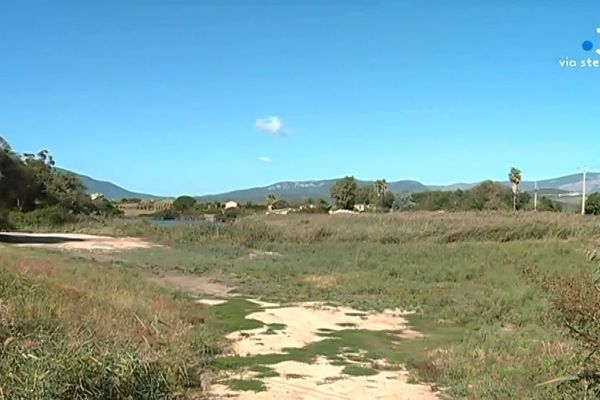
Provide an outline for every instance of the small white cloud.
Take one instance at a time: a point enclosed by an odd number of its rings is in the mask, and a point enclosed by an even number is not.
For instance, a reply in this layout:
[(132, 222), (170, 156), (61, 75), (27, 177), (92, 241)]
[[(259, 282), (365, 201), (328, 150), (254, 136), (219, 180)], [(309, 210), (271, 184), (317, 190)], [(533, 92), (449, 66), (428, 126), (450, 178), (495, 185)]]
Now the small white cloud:
[(258, 157), (258, 161), (262, 162), (263, 163), (271, 163), (272, 160), (268, 157), (264, 156), (260, 156), (262, 157)]
[(265, 118), (258, 118), (255, 122), (255, 128), (260, 131), (267, 133), (276, 135), (285, 136), (287, 131), (284, 128), (282, 120), (276, 116), (270, 116)]

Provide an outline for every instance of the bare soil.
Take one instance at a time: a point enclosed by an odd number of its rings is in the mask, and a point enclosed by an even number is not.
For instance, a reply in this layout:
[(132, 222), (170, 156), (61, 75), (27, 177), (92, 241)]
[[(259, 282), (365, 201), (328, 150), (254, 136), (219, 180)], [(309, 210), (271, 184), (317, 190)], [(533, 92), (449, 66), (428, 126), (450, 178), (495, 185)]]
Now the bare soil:
[(419, 337), (420, 333), (409, 329), (407, 321), (402, 316), (407, 314), (400, 310), (386, 310), (378, 313), (374, 312), (362, 313), (358, 310), (347, 307), (334, 307), (315, 302), (306, 302), (292, 306), (278, 307), (272, 303), (261, 303), (262, 306), (272, 307), (261, 311), (249, 314), (246, 318), (260, 321), (266, 324), (286, 324), (285, 329), (279, 330), (274, 333), (266, 327), (249, 330), (235, 332), (227, 336), (233, 342), (233, 350), (240, 355), (247, 355), (279, 353), (285, 348), (298, 347), (303, 347), (313, 342), (323, 340), (323, 336), (319, 334), (319, 330), (325, 329), (335, 331), (351, 328), (356, 329), (378, 331), (401, 331), (398, 336), (405, 339)]
[(92, 235), (72, 233), (27, 233), (7, 232), (0, 234), (0, 242), (8, 243), (20, 247), (30, 247), (47, 248), (68, 251), (83, 251), (118, 252), (135, 249), (140, 249), (158, 247), (163, 247), (157, 244), (149, 242), (139, 238), (127, 237), (116, 237)]
[[(203, 295), (219, 297), (226, 297), (234, 288), (215, 281), (208, 277), (190, 274), (179, 271), (167, 271), (154, 276), (150, 279), (160, 284), (164, 284), (184, 291), (194, 295)], [(207, 299), (203, 299), (198, 302), (210, 305), (217, 305), (214, 300)]]
[[(236, 392), (224, 384), (214, 384), (210, 391), (217, 398), (230, 398), (242, 400), (278, 400), (282, 399), (299, 400), (345, 400), (368, 399), (393, 400), (438, 400), (436, 392), (428, 385), (408, 383), (408, 373), (404, 370), (385, 370), (371, 376), (353, 376), (342, 373), (344, 366), (333, 365), (325, 358), (321, 357), (311, 364), (294, 361), (287, 361), (271, 365), (280, 376), (260, 378), (265, 384), (267, 389), (259, 392), (247, 391)], [(254, 301), (266, 309), (250, 314), (245, 318), (258, 320), (266, 324), (285, 324), (285, 329), (268, 332), (268, 327), (235, 332), (227, 336), (233, 341), (233, 348), (236, 354), (243, 356), (278, 353), (289, 347), (303, 347), (313, 342), (324, 339), (318, 333), (320, 329), (343, 330), (351, 326), (357, 329), (380, 331), (397, 331), (399, 338), (408, 339), (419, 337), (420, 333), (410, 329), (405, 318), (406, 313), (399, 310), (386, 310), (382, 312), (363, 312), (347, 307), (334, 307), (315, 302), (302, 303), (283, 307), (273, 303), (265, 303)], [(251, 379), (257, 374), (247, 371), (231, 376), (237, 379)]]

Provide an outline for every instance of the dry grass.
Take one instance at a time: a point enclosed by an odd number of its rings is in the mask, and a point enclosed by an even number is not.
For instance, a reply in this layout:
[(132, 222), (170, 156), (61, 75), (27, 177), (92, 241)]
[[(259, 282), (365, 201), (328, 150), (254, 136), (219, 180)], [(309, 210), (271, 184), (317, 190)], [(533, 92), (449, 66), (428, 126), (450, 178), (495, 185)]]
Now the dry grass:
[[(217, 225), (209, 223), (184, 224), (166, 228), (146, 222), (132, 223), (113, 223), (110, 229), (123, 235), (142, 236), (164, 243), (173, 244), (203, 243), (212, 242), (236, 244), (252, 248), (271, 243), (368, 243), (397, 244), (426, 241), (437, 243), (450, 243), (474, 241), (506, 242), (524, 240), (557, 240), (580, 239), (600, 241), (600, 225), (597, 218), (589, 216), (583, 217), (574, 214), (522, 212), (517, 213), (485, 212), (439, 213), (433, 212), (410, 212), (406, 213), (347, 215), (317, 215), (253, 216), (242, 218), (232, 225)], [(101, 232), (107, 230), (106, 226), (97, 228)]]
[(172, 293), (141, 279), (130, 271), (112, 265), (92, 266), (87, 262), (73, 260), (61, 255), (0, 247), (0, 342), (5, 344), (0, 350), (0, 399), (51, 398), (96, 398), (133, 399), (182, 397), (187, 393), (199, 393), (207, 364), (218, 351), (218, 337), (205, 323), (204, 309), (185, 298), (174, 297)]

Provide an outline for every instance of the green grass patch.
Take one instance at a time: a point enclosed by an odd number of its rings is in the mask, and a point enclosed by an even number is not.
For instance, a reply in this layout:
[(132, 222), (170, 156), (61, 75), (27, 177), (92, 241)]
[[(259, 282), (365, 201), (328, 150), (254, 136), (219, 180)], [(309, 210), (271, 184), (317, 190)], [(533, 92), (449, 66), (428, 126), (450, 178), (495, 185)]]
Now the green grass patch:
[(288, 379), (302, 379), (306, 377), (307, 376), (299, 374), (295, 374), (291, 373), (293, 374), (286, 374), (285, 378), (286, 377)]
[(231, 390), (236, 391), (248, 391), (259, 392), (266, 391), (266, 385), (262, 381), (255, 379), (250, 379), (246, 380), (240, 379), (229, 379), (225, 383)]
[(265, 325), (270, 329), (275, 330), (284, 330), (287, 326), (286, 324), (280, 323), (271, 323), (273, 324), (269, 324)]
[(361, 312), (347, 312), (349, 313), (345, 313), (345, 315), (353, 317), (366, 317), (367, 315), (367, 313)]
[(261, 310), (261, 307), (254, 303), (240, 297), (234, 297), (225, 303), (213, 306), (214, 313), (216, 318), (216, 325), (222, 330), (227, 333), (236, 331), (253, 329), (261, 327), (265, 325), (260, 321), (246, 318), (247, 315)]
[(249, 368), (249, 370), (257, 373), (256, 377), (254, 378), (260, 379), (279, 376), (279, 374), (272, 368), (262, 365), (254, 365)]
[(347, 365), (342, 371), (343, 374), (354, 376), (371, 376), (375, 375), (379, 373), (378, 371), (372, 368), (368, 368), (354, 365)]
[(392, 333), (356, 329), (327, 332), (320, 334), (325, 338), (301, 348), (286, 348), (282, 354), (266, 354), (244, 357), (237, 356), (219, 357), (213, 361), (213, 366), (218, 369), (235, 370), (260, 365), (271, 365), (286, 361), (294, 361), (310, 363), (320, 356), (325, 357), (331, 361), (333, 365), (345, 366), (349, 364), (347, 359), (356, 362), (368, 362), (383, 359), (394, 365), (410, 362), (422, 361), (421, 357), (425, 357), (428, 350), (447, 347), (458, 340), (464, 332), (464, 328), (438, 326), (419, 317), (413, 317), (423, 327), (427, 323), (431, 330), (424, 338), (405, 340)]

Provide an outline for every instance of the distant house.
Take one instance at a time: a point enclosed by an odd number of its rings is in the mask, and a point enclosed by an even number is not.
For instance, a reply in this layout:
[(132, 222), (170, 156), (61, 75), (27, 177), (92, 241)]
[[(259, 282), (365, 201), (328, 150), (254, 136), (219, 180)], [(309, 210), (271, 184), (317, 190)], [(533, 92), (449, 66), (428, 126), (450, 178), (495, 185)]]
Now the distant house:
[(286, 208), (282, 209), (276, 209), (268, 210), (266, 213), (266, 215), (286, 215), (289, 213), (294, 211), (293, 209), (289, 208)]
[(338, 209), (336, 210), (330, 210), (329, 213), (330, 215), (343, 214), (358, 214), (358, 212), (350, 210), (342, 209)]
[(354, 210), (360, 212), (365, 212), (368, 207), (366, 204), (355, 204), (354, 206)]
[(228, 209), (238, 208), (239, 206), (239, 204), (237, 202), (233, 201), (229, 201), (225, 203), (225, 207), (226, 211)]
[(101, 193), (91, 193), (90, 196), (91, 200), (93, 201), (104, 198), (104, 195)]

